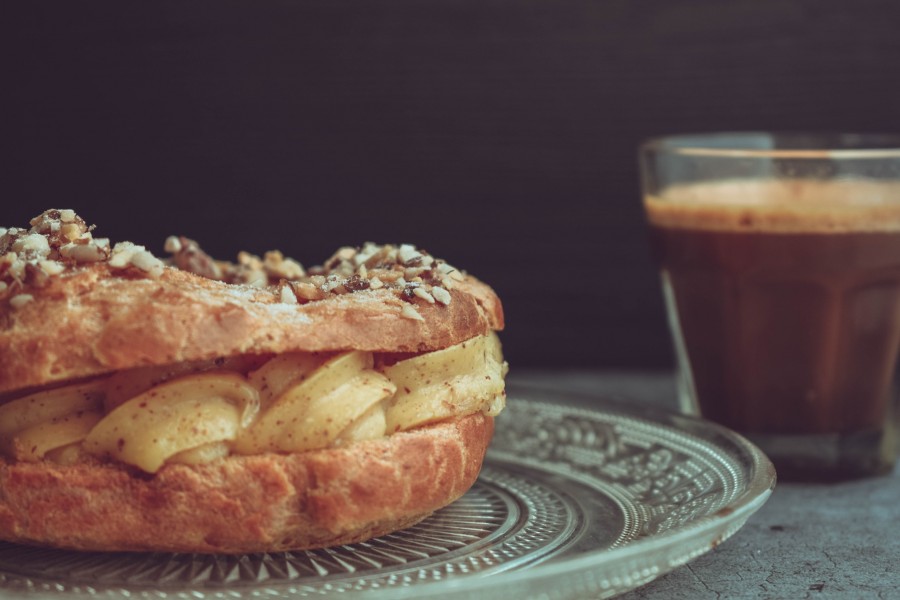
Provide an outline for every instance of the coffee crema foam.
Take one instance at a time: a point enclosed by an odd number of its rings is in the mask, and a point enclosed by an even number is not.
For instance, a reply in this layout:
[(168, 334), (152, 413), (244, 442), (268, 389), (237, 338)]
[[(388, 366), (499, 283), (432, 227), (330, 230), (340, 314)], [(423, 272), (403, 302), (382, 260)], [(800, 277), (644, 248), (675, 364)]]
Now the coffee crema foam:
[(900, 232), (900, 181), (855, 180), (763, 179), (757, 180), (735, 180), (671, 186), (658, 196), (646, 196), (644, 202), (648, 220), (652, 225), (667, 228), (755, 233), (839, 233), (862, 232)]

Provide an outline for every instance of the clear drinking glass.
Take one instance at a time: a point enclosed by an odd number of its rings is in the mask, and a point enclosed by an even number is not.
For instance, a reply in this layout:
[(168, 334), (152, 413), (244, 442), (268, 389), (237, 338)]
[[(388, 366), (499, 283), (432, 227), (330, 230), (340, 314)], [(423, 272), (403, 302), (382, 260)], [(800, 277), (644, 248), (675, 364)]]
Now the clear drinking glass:
[(900, 335), (900, 136), (723, 133), (663, 138), (646, 142), (640, 152), (645, 209), (655, 256), (660, 266), (664, 293), (677, 355), (682, 409), (709, 418), (745, 434), (771, 457), (782, 478), (829, 479), (875, 474), (889, 470), (894, 462), (893, 385)]

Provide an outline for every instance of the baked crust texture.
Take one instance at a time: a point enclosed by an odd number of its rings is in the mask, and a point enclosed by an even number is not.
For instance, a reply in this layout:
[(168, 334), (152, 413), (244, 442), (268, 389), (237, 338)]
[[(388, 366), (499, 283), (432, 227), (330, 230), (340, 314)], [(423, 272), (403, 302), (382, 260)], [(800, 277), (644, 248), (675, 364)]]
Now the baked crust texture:
[[(504, 327), (502, 304), (489, 286), (409, 244), (340, 248), (325, 264), (309, 269), (273, 250), (261, 258), (240, 252), (237, 263), (214, 261), (190, 239), (170, 237), (164, 247), (173, 256), (164, 263), (141, 246), (94, 237), (90, 226), (70, 209), (50, 209), (30, 221), (31, 228), (0, 228), (0, 403), (53, 387), (129, 369), (255, 355), (262, 359), (289, 352), (337, 352), (349, 350), (403, 355), (444, 349)], [(82, 453), (74, 463), (0, 459), (0, 540), (81, 550), (225, 553), (270, 552), (353, 543), (409, 526), (460, 497), (476, 480), (493, 430), (493, 417), (477, 412), (388, 436), (310, 452), (233, 455), (200, 464), (168, 463), (152, 476), (122, 462)], [(54, 435), (85, 423), (62, 416)]]
[(359, 541), (409, 526), (461, 496), (475, 481), (493, 431), (493, 418), (478, 413), (464, 417), (344, 447), (304, 453), (234, 456), (198, 466), (171, 464), (149, 478), (119, 463), (84, 463), (65, 467), (47, 462), (35, 463), (0, 462), (0, 540), (81, 550), (225, 553), (266, 552), (331, 546)]
[[(35, 299), (15, 310), (0, 309), (0, 393), (89, 377), (126, 368), (183, 362), (243, 354), (266, 354), (293, 351), (359, 350), (383, 352), (421, 352), (441, 349), (504, 326), (501, 303), (490, 287), (469, 276), (455, 283), (448, 306), (417, 298), (405, 299), (386, 289), (357, 291), (300, 304), (282, 302), (277, 289), (257, 288), (220, 282), (167, 266), (159, 278), (149, 278), (137, 272), (112, 271), (104, 262), (71, 269), (50, 279), (46, 286), (31, 291)], [(404, 317), (404, 306), (414, 306), (421, 319)]]

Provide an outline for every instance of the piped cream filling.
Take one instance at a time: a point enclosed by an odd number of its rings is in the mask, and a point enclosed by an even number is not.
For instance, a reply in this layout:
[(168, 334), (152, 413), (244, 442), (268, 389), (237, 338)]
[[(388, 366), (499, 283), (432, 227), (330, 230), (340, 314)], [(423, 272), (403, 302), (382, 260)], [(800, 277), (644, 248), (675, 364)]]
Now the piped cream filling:
[(494, 416), (505, 407), (504, 378), (507, 369), (496, 334), (491, 333), (445, 349), (391, 362), (384, 356), (358, 351), (338, 353), (287, 353), (268, 359), (249, 357), (125, 371), (104, 378), (35, 393), (0, 405), (0, 452), (11, 458), (29, 462), (46, 460), (67, 464), (80, 462), (91, 456), (116, 460), (153, 474), (168, 463), (200, 464), (235, 454), (292, 453), (335, 447), (361, 440), (374, 439), (427, 424), (478, 412)]

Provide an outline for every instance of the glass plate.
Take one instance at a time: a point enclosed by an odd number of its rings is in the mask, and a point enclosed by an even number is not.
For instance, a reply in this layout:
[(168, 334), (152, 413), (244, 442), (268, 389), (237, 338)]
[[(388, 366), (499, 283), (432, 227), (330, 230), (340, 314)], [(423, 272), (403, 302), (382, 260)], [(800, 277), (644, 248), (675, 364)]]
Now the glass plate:
[(225, 556), (154, 553), (87, 553), (42, 549), (0, 542), (0, 595), (6, 596), (177, 599), (187, 600), (298, 597), (337, 593), (368, 598), (492, 598), (503, 597), (555, 599), (608, 597), (638, 587), (706, 552), (731, 536), (768, 498), (776, 480), (772, 465), (759, 450), (735, 433), (708, 422), (622, 402), (544, 390), (510, 387), (508, 407), (498, 420), (496, 434), (478, 482), (463, 498), (412, 528), (366, 542), (316, 551)]

